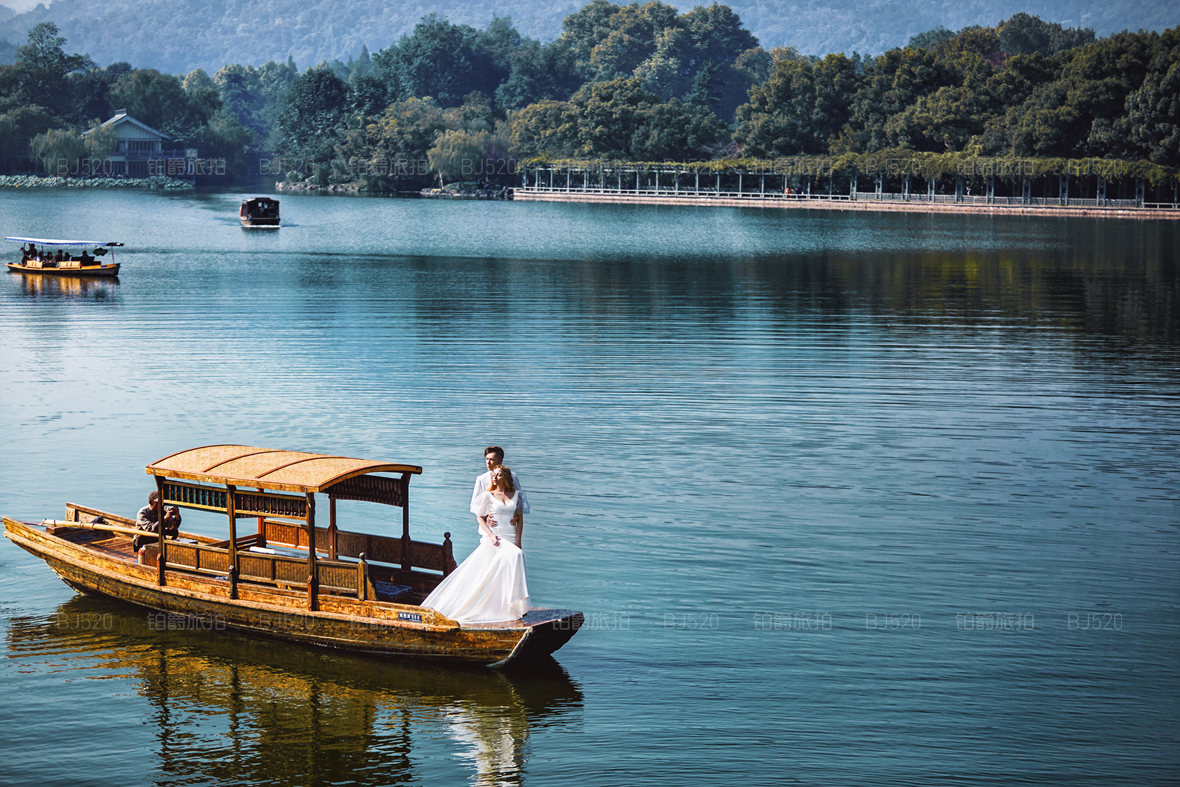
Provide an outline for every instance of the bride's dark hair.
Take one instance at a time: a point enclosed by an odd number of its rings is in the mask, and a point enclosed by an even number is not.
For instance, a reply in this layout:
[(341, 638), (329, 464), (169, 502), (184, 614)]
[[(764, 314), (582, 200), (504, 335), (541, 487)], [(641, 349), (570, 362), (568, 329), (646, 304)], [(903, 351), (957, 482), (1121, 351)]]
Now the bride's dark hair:
[[(513, 480), (512, 472), (507, 466), (499, 465), (496, 469), (502, 470), (502, 481), (506, 494), (510, 497), (516, 492)], [(490, 482), (489, 491), (495, 490), (495, 486), (494, 482)]]

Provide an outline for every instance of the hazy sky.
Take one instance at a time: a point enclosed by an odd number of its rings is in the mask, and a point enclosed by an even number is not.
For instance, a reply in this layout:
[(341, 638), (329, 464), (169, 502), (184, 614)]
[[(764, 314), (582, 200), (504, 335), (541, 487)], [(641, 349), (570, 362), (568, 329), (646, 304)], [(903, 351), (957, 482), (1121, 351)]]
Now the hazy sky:
[(29, 10), (35, 7), (38, 3), (43, 2), (48, 5), (51, 0), (1, 0), (0, 4), (21, 12)]

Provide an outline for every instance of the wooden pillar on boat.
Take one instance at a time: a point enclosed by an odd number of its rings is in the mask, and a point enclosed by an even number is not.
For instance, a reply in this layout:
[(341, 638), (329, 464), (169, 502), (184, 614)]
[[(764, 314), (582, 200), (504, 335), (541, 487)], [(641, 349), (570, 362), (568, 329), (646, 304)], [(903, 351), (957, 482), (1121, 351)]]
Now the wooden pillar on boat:
[(409, 527), (409, 497), (408, 493), (409, 473), (402, 473), (402, 485), (401, 489), (402, 497), (403, 526), (402, 531), (402, 556), (401, 567), (403, 571), (411, 571), (412, 565), (410, 550), (411, 545)]
[(230, 586), (230, 598), (235, 600), (238, 596), (237, 583), (236, 530), (236, 489), (234, 485), (227, 484), (226, 508), (229, 521), (228, 575)]
[(444, 577), (448, 575), (454, 570), (455, 564), (453, 557), (453, 546), (450, 532), (444, 532), (443, 553), (443, 561), (442, 572)]
[(338, 557), (337, 540), (336, 499), (334, 495), (329, 495), (329, 558), (335, 561)]
[(316, 560), (315, 527), (315, 517), (314, 494), (309, 491), (306, 495), (307, 501), (307, 533), (309, 542), (308, 547), (308, 602), (309, 610), (314, 611), (318, 610), (318, 586)]
[(362, 601), (367, 600), (368, 570), (367, 555), (363, 551), (359, 553), (357, 566), (358, 576), (358, 585), (357, 598)]
[(158, 542), (159, 550), (157, 572), (157, 582), (159, 586), (164, 586), (166, 582), (165, 576), (166, 558), (166, 553), (165, 540), (163, 531), (164, 485), (164, 480), (162, 476), (155, 476), (156, 488), (160, 505), (160, 521), (158, 527)]

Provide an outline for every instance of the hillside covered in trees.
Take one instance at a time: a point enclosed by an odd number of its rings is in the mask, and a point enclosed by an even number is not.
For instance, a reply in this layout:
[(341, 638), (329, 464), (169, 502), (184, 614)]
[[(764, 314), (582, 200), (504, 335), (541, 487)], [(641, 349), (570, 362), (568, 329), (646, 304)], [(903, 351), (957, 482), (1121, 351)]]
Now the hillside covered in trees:
[[(87, 52), (100, 66), (120, 62), (180, 75), (201, 67), (211, 74), (225, 64), (261, 65), (270, 60), (284, 62), (292, 58), (302, 69), (324, 60), (356, 58), (363, 48), (376, 52), (411, 31), (421, 18), (432, 14), (482, 29), (496, 17), (508, 17), (523, 36), (550, 43), (562, 33), (562, 20), (579, 9), (585, 0), (494, 0), (476, 3), (457, 0), (254, 0), (248, 3), (210, 0), (47, 0), (42, 7), (7, 18), (0, 2), (0, 63), (5, 63), (3, 40), (17, 46), (37, 23), (53, 22), (78, 51)], [(733, 0), (729, 4), (764, 48), (791, 46), (808, 55), (857, 52), (875, 55), (905, 44), (913, 36), (938, 27), (955, 30), (974, 25), (991, 26), (1022, 11), (1068, 28), (1085, 26), (1101, 37), (1126, 30), (1163, 30), (1180, 24), (1180, 4), (1115, 0), (1101, 4), (1088, 0), (841, 0)], [(713, 0), (693, 0), (675, 5), (681, 14)]]
[(521, 159), (585, 159), (672, 162), (903, 153), (1023, 159), (1102, 159), (1124, 162), (1109, 173), (1173, 179), (1180, 164), (1180, 28), (1106, 36), (1019, 13), (995, 26), (930, 30), (876, 57), (836, 54), (809, 58), (793, 48), (764, 49), (732, 8), (716, 4), (682, 13), (660, 2), (625, 5), (595, 0), (563, 19), (561, 35), (549, 44), (523, 36), (507, 19), (495, 18), (481, 29), (430, 16), (383, 49), (301, 71), (291, 62), (225, 65), (211, 75), (197, 68), (181, 77), (119, 63), (100, 68), (85, 54), (68, 54), (67, 41), (51, 23), (34, 28), (11, 65), (0, 67), (0, 163), (9, 171), (51, 161), (101, 156), (101, 134), (80, 142), (80, 132), (122, 108), (203, 155), (224, 157), (230, 174), (251, 175), (251, 156), (263, 152), (266, 173), (313, 184), (358, 184), (370, 191), (397, 191), (454, 179), (517, 183), (514, 163)]

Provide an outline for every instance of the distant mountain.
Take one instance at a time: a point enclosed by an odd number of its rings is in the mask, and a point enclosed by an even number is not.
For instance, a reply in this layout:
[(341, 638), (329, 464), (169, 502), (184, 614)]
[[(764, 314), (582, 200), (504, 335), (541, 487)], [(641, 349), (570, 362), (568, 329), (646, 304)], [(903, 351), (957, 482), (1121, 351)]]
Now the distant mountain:
[[(410, 31), (423, 16), (433, 13), (481, 29), (495, 16), (509, 16), (519, 33), (547, 42), (559, 36), (563, 19), (586, 4), (585, 0), (491, 0), (475, 3), (465, 0), (256, 0), (246, 3), (223, 0), (56, 0), (19, 15), (0, 5), (0, 38), (19, 46), (30, 28), (41, 21), (54, 21), (68, 41), (67, 51), (89, 54), (100, 66), (124, 60), (136, 67), (181, 74), (200, 66), (211, 73), (227, 63), (254, 64), (292, 58), (301, 69), (329, 59), (350, 60), (366, 46), (371, 53), (385, 48)], [(972, 25), (992, 26), (1021, 11), (1069, 27), (1090, 27), (1101, 37), (1126, 29), (1162, 30), (1180, 24), (1180, 3), (1127, 0), (956, 0), (732, 0), (729, 4), (764, 47), (793, 46), (807, 55), (840, 52), (874, 54), (906, 44), (912, 36), (940, 27), (955, 30)], [(671, 2), (683, 12), (702, 2)]]

